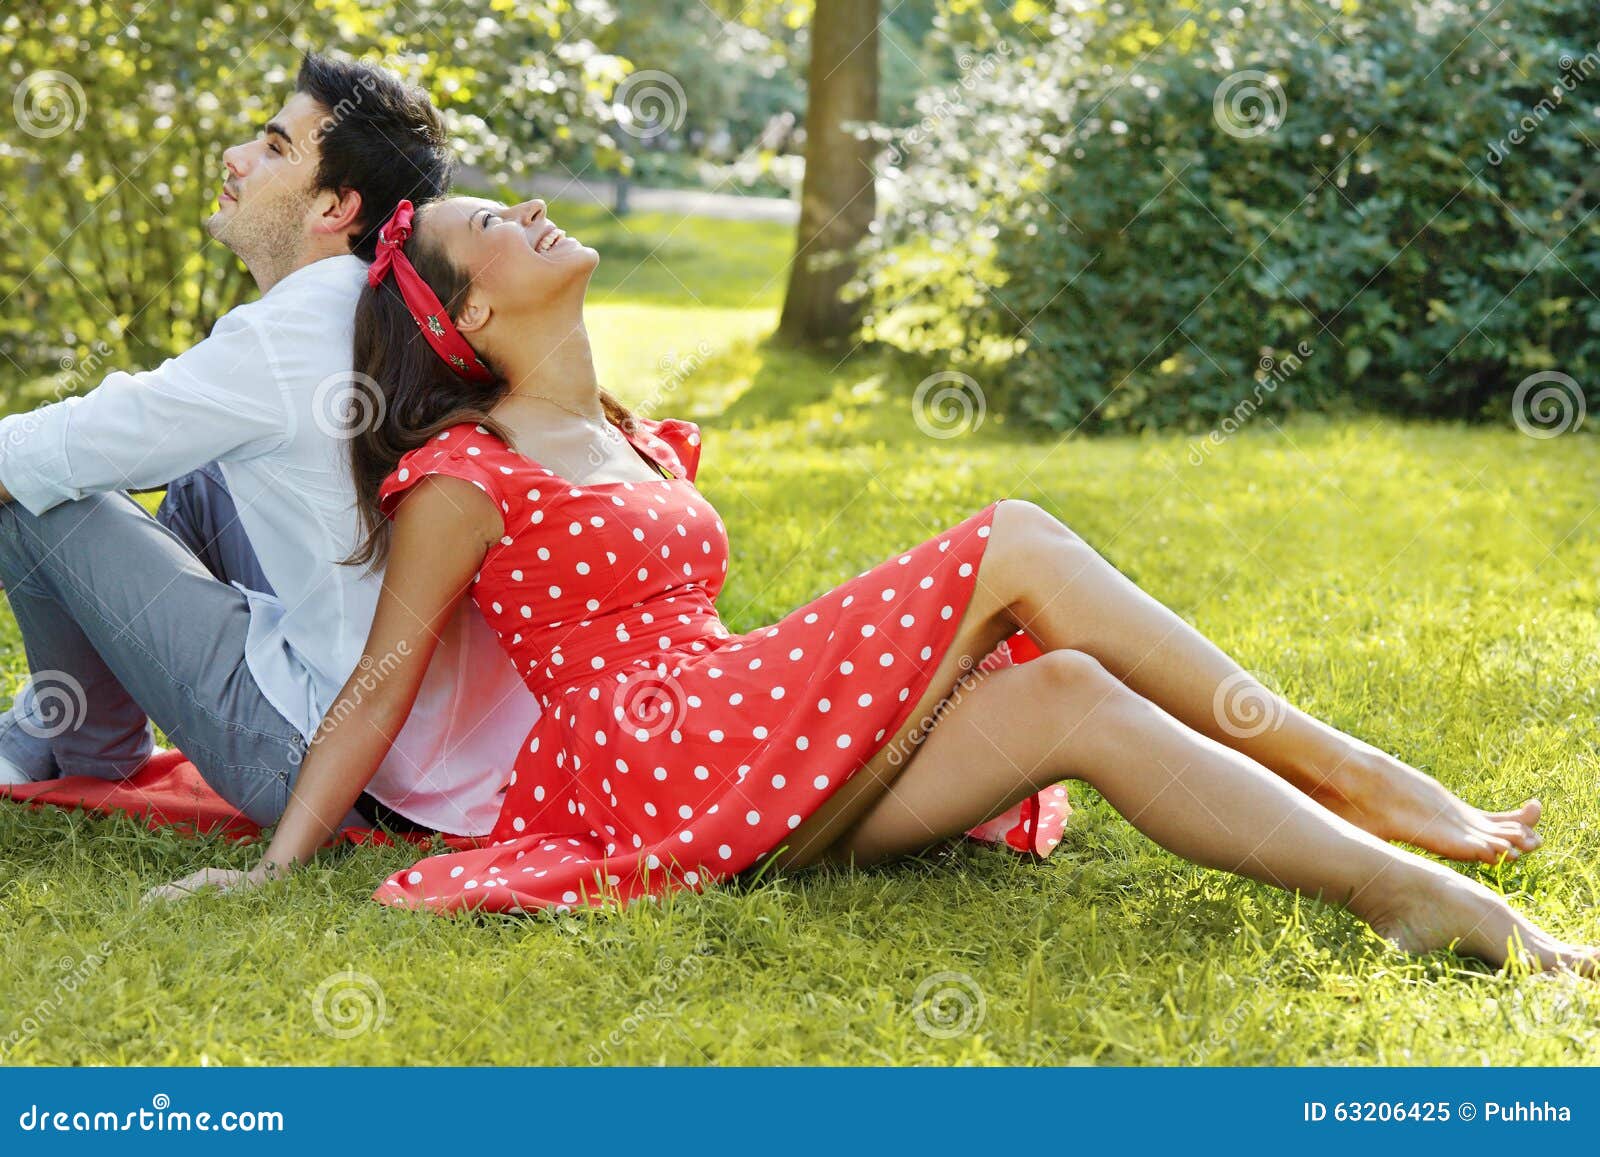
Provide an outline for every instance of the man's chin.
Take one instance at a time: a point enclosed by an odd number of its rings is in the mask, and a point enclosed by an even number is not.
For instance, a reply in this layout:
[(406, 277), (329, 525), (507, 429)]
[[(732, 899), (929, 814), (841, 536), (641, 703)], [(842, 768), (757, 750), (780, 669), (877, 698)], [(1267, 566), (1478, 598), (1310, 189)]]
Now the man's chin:
[(225, 240), (225, 235), (235, 215), (228, 207), (220, 207), (204, 221), (204, 226), (209, 235), (218, 240)]

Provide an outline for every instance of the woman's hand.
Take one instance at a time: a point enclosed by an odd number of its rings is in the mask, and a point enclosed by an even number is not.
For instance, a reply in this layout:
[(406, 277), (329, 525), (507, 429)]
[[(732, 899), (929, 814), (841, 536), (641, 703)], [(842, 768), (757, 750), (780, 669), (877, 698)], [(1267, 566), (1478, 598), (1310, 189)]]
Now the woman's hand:
[(309, 860), (332, 835), (379, 768), (408, 717), (440, 637), (482, 565), (489, 546), (505, 533), (500, 512), (472, 482), (443, 476), (423, 479), (397, 510), (383, 586), (363, 656), (314, 736), (287, 804), (260, 864), (248, 871), (209, 868), (145, 893), (144, 903), (187, 898), (206, 887), (231, 892), (251, 890)]
[(248, 891), (285, 874), (286, 870), (264, 861), (253, 868), (246, 870), (216, 868), (205, 868), (174, 882), (150, 889), (144, 896), (142, 902), (147, 905), (154, 902), (185, 899), (206, 888), (214, 888), (223, 893)]
[(439, 641), (470, 588), (491, 544), (505, 533), (500, 510), (477, 485), (454, 477), (431, 476), (421, 479), (396, 511), (389, 557), (374, 618), (363, 655), (317, 731), (303, 761), (287, 805), (264, 855), (266, 860), (287, 866), (306, 862), (333, 835), (390, 752), (392, 741), (407, 721)]

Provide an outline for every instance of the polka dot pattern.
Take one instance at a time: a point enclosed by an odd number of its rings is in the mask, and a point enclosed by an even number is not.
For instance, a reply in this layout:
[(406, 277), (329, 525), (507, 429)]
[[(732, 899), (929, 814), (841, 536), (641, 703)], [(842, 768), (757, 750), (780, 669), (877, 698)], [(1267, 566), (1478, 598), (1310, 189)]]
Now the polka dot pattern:
[[(389, 877), (374, 895), (384, 903), (447, 910), (469, 907), (509, 911), (624, 903), (675, 888), (699, 888), (745, 870), (777, 847), (905, 726), (951, 642), (976, 583), (994, 506), (856, 576), (771, 625), (738, 636), (727, 631), (714, 606), (726, 576), (729, 547), (723, 522), (693, 483), (699, 460), (699, 431), (686, 420), (639, 420), (629, 439), (640, 455), (672, 476), (578, 485), (514, 451), (479, 426), (460, 426), (406, 456), (379, 493), (387, 513), (428, 474), (450, 475), (475, 484), (501, 509), (507, 536), (487, 552), (472, 597), (543, 708), (512, 769), (500, 819), (483, 846), (423, 860)], [(1039, 793), (969, 835), (1044, 856), (1058, 844), (1068, 808), (1064, 787)], [(983, 661), (990, 669), (1024, 658), (1020, 634)]]

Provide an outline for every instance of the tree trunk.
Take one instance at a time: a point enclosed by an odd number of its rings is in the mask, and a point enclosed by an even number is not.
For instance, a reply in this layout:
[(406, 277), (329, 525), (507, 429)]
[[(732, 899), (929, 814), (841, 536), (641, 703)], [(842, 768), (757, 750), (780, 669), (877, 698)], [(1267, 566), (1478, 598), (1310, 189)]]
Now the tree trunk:
[(806, 122), (806, 161), (797, 244), (779, 330), (780, 338), (798, 344), (818, 345), (846, 338), (856, 329), (857, 307), (840, 299), (840, 290), (855, 270), (842, 256), (867, 235), (876, 213), (872, 142), (858, 140), (843, 127), (848, 122), (871, 122), (878, 118), (880, 0), (817, 0), (813, 22)]

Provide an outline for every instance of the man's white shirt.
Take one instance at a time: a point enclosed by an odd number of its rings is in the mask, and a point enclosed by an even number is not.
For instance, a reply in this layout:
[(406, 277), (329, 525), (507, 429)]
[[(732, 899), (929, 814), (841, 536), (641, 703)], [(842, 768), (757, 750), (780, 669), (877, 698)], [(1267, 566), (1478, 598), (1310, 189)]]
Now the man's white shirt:
[[(245, 659), (265, 698), (309, 740), (362, 656), (381, 586), (381, 573), (343, 564), (361, 536), (344, 426), (352, 412), (354, 312), (368, 267), (354, 255), (319, 260), (288, 275), (259, 299), (226, 313), (204, 341), (153, 370), (132, 374), (114, 371), (91, 393), (0, 420), (0, 482), (34, 515), (95, 492), (156, 488), (215, 459), (225, 475), (241, 524), (275, 593), (245, 591), (252, 612)], [(483, 618), (467, 599), (444, 634), (413, 711), (368, 792), (401, 814), (442, 831), (478, 835), (490, 830), (517, 750), (540, 711)]]

